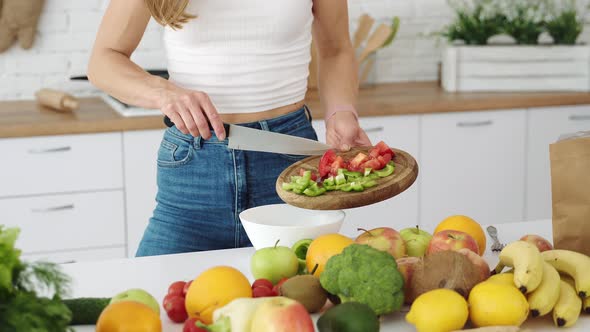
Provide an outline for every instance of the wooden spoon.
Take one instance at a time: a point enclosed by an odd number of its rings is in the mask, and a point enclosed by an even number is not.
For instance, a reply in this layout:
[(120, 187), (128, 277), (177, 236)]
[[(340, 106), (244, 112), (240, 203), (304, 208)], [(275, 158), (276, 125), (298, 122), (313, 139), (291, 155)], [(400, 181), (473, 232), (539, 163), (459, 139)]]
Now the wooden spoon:
[(367, 37), (375, 21), (372, 17), (367, 14), (360, 15), (358, 26), (353, 38), (353, 48), (356, 50)]
[(371, 35), (368, 40), (367, 43), (360, 56), (358, 62), (361, 63), (365, 60), (367, 56), (381, 47), (387, 40), (391, 34), (392, 31), (390, 26), (382, 22), (377, 28)]

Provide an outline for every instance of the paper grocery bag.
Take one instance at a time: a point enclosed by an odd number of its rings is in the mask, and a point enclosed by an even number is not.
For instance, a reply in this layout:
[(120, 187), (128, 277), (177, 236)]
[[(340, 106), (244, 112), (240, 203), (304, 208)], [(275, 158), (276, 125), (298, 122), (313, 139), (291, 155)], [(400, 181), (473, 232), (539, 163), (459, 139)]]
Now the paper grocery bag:
[(552, 199), (552, 213), (553, 239), (555, 248), (573, 250), (590, 256), (590, 131), (561, 136), (556, 143), (550, 144), (551, 179)]

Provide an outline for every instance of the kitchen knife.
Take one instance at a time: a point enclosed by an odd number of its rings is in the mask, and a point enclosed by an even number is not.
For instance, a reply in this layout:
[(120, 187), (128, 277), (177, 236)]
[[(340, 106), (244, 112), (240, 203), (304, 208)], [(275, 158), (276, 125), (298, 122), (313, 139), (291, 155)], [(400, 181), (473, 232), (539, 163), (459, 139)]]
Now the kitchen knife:
[[(301, 155), (321, 155), (331, 148), (329, 145), (313, 140), (289, 135), (224, 123), (224, 126), (228, 141), (228, 147), (232, 149), (254, 151), (286, 154)], [(167, 116), (163, 119), (168, 128), (174, 125)]]

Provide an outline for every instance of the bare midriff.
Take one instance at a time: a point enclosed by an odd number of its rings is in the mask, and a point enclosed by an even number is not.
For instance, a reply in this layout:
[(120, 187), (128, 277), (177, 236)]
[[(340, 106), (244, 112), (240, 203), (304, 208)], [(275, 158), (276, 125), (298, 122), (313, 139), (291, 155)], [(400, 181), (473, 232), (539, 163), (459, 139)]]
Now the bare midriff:
[(254, 122), (258, 121), (271, 119), (277, 117), (293, 112), (301, 108), (305, 105), (305, 100), (300, 101), (296, 103), (265, 111), (252, 113), (244, 113), (224, 114), (220, 114), (222, 121), (226, 123), (230, 123), (234, 124)]

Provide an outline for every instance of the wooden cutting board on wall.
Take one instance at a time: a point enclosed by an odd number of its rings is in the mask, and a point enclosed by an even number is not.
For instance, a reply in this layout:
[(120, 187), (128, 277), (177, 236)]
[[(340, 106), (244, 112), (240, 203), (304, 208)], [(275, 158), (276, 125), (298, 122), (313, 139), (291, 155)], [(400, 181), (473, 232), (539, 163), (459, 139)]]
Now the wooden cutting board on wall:
[[(321, 156), (312, 156), (295, 163), (283, 171), (278, 178), (276, 182), (276, 190), (279, 196), (285, 203), (302, 208), (316, 210), (335, 210), (355, 208), (372, 204), (391, 198), (407, 190), (415, 181), (418, 175), (418, 165), (415, 159), (407, 152), (397, 149), (391, 149), (395, 152), (395, 156), (392, 160), (395, 166), (395, 170), (393, 174), (387, 177), (377, 179), (377, 185), (360, 192), (329, 191), (320, 196), (312, 197), (297, 194), (290, 191), (283, 190), (282, 186), (284, 182), (290, 182), (291, 175), (299, 175), (299, 169), (312, 170), (317, 171)], [(366, 149), (354, 149), (345, 153), (340, 153), (345, 159), (349, 159), (353, 157), (359, 152), (368, 153)]]

